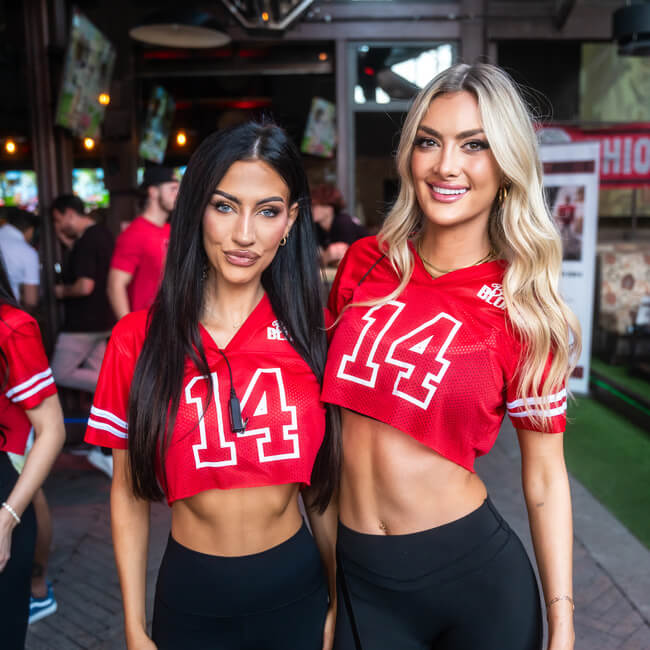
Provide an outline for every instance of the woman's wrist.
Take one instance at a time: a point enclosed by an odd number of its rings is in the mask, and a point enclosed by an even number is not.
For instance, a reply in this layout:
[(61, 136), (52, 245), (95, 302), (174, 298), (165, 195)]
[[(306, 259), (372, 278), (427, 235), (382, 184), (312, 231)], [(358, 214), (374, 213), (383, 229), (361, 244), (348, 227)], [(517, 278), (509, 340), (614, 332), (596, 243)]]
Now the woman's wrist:
[(0, 507), (0, 528), (4, 530), (12, 531), (19, 523), (15, 516), (5, 507)]

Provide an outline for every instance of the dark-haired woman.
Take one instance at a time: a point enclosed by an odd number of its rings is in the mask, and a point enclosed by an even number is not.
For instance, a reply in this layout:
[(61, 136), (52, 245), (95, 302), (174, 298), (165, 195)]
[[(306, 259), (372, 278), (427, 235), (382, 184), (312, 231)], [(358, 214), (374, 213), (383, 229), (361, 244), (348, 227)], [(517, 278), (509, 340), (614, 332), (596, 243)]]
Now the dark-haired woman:
[[(54, 382), (42, 344), (39, 327), (34, 319), (16, 305), (1, 255), (0, 258), (0, 519), (0, 611), (2, 615), (2, 625), (0, 631), (0, 646), (14, 650), (24, 647), (28, 618), (33, 555), (36, 536), (36, 521), (31, 501), (46, 477), (63, 444), (65, 436), (62, 414)], [(24, 454), (27, 440), (32, 426), (34, 430), (34, 444), (19, 477), (7, 453)]]
[[(336, 480), (337, 440), (318, 396), (326, 355), (322, 308), (319, 300), (317, 260), (306, 179), (295, 147), (278, 126), (250, 123), (211, 135), (192, 156), (183, 179), (171, 223), (171, 239), (161, 288), (151, 311), (131, 314), (116, 325), (105, 357), (86, 436), (91, 443), (114, 447), (114, 473), (111, 497), (113, 536), (124, 604), (128, 648), (151, 648), (319, 650), (332, 647), (334, 597), (328, 608), (328, 584), (334, 595), (333, 542), (337, 524), (327, 508)], [(164, 496), (171, 506), (172, 530), (159, 573), (155, 598), (152, 640), (146, 636), (145, 595), (149, 502)], [(307, 485), (305, 496), (316, 544), (305, 527), (298, 508), (298, 490)]]

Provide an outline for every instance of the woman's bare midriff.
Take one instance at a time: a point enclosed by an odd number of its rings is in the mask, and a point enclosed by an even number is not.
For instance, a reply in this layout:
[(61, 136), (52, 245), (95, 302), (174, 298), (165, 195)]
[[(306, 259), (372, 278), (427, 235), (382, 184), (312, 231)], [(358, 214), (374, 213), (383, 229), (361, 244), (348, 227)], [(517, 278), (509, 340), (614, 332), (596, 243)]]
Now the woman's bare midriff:
[(430, 529), (458, 519), (477, 509), (487, 497), (486, 487), (478, 476), (444, 457), (402, 432), (386, 424), (354, 412), (342, 409), (343, 439), (343, 464), (339, 502), (341, 522), (350, 529), (367, 534), (407, 534)]
[(224, 490), (213, 490), (205, 491), (188, 498), (176, 501), (172, 505), (172, 537), (183, 546), (205, 554), (223, 556), (241, 556), (262, 552), (280, 544), (294, 535), (303, 524), (298, 505), (298, 483), (284, 485)]

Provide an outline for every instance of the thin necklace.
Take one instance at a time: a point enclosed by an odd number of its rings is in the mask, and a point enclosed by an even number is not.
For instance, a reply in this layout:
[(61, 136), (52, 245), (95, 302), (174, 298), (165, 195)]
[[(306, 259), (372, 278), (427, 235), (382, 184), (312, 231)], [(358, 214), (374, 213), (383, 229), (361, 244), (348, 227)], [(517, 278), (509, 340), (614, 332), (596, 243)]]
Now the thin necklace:
[(436, 276), (444, 275), (453, 271), (459, 270), (482, 264), (496, 258), (496, 252), (491, 248), (487, 254), (476, 262), (463, 266), (446, 270), (440, 269), (424, 258), (421, 252), (421, 241), (418, 241), (417, 247), (417, 251), (426, 269), (430, 275), (432, 275), (431, 270), (435, 272)]

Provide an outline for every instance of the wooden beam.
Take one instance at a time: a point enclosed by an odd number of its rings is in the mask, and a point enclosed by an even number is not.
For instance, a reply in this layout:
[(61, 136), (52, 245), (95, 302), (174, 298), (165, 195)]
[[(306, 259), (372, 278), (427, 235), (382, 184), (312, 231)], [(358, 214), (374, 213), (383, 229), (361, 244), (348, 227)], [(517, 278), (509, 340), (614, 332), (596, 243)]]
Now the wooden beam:
[(575, 0), (555, 0), (553, 15), (553, 23), (558, 30), (562, 30), (564, 27), (568, 19), (576, 4)]

